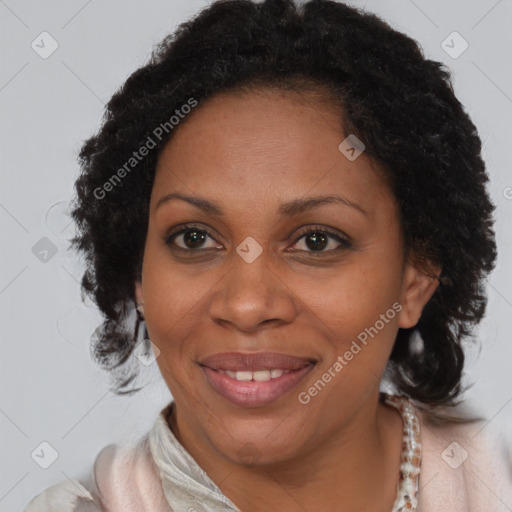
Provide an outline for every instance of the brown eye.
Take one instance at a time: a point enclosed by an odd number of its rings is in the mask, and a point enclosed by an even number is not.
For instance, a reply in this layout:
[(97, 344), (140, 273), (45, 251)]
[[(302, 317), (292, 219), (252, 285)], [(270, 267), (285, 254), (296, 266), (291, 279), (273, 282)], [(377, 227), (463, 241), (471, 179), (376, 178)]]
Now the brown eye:
[(349, 239), (331, 231), (321, 228), (313, 228), (304, 232), (298, 237), (294, 243), (295, 247), (300, 240), (304, 239), (304, 245), (305, 249), (297, 249), (300, 251), (323, 254), (324, 253), (331, 253), (350, 248), (352, 245)]
[[(207, 231), (196, 226), (186, 226), (176, 232), (172, 233), (166, 237), (165, 242), (168, 245), (173, 249), (178, 249), (186, 251), (193, 251), (214, 249), (218, 247), (218, 245)], [(208, 238), (210, 238), (215, 242), (214, 246), (205, 248), (203, 247)]]

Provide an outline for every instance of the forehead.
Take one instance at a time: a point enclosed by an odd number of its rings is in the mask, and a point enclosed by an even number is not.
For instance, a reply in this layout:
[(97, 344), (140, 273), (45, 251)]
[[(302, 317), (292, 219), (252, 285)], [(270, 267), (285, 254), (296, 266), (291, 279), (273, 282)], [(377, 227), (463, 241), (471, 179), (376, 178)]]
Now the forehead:
[(366, 203), (369, 208), (381, 196), (389, 201), (389, 193), (383, 184), (381, 173), (364, 153), (354, 160), (349, 160), (339, 147), (347, 137), (342, 128), (343, 113), (339, 106), (313, 94), (274, 90), (259, 90), (252, 92), (218, 95), (199, 105), (180, 125), (162, 152), (158, 162), (151, 203), (153, 208), (164, 193), (181, 192), (216, 198), (229, 204), (230, 200), (245, 201), (246, 207), (258, 211), (262, 206), (261, 200), (269, 198), (292, 198), (339, 193), (349, 200)]

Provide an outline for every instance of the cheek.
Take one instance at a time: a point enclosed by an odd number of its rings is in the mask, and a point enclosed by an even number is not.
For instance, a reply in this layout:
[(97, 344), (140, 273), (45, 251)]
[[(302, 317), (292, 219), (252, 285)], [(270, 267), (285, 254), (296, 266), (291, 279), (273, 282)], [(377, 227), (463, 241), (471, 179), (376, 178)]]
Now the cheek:
[(212, 272), (208, 270), (208, 266), (203, 263), (194, 264), (192, 257), (187, 264), (179, 261), (156, 232), (156, 228), (149, 227), (144, 255), (143, 274), (145, 305), (147, 303), (148, 315), (157, 323), (161, 324), (165, 323), (172, 324), (177, 319), (184, 317), (188, 311), (192, 312), (194, 307), (198, 305), (207, 292), (215, 285), (216, 279)]
[[(302, 279), (302, 296), (306, 298), (308, 309), (319, 318), (327, 341), (324, 353), (324, 362), (318, 374), (328, 373), (325, 377), (332, 380), (331, 392), (336, 395), (348, 386), (355, 391), (369, 388), (372, 383), (378, 381), (386, 366), (398, 329), (398, 321), (401, 274), (400, 259), (395, 257), (384, 258), (374, 257), (368, 250), (367, 254), (359, 253), (347, 264), (339, 267), (324, 280)], [(338, 360), (337, 368), (332, 367)], [(343, 359), (338, 362), (339, 355)]]
[[(144, 255), (143, 278), (146, 323), (150, 337), (164, 355), (170, 353), (176, 358), (185, 346), (185, 341), (194, 324), (194, 316), (209, 287), (213, 286), (214, 280), (205, 272), (203, 278), (192, 275), (193, 270), (173, 262), (170, 254), (164, 249), (148, 245)], [(170, 362), (174, 358), (164, 358)]]
[(336, 332), (345, 331), (348, 335), (355, 336), (361, 330), (372, 325), (379, 319), (381, 314), (385, 314), (400, 297), (400, 268), (396, 261), (389, 262), (371, 257), (356, 255), (350, 264), (340, 266), (327, 275), (323, 275), (321, 279), (316, 276), (303, 277), (300, 281), (300, 295), (319, 318)]
[(315, 291), (311, 299), (316, 302), (310, 305), (323, 324), (326, 341), (323, 352), (323, 361), (308, 388), (303, 389), (298, 399), (314, 401), (319, 410), (324, 407), (331, 411), (337, 411), (340, 407), (349, 410), (357, 409), (357, 404), (364, 400), (365, 396), (379, 386), (388, 361), (398, 329), (398, 314), (401, 308), (393, 288), (395, 284), (388, 278), (378, 278), (372, 272), (371, 279), (366, 279), (366, 273), (359, 274), (356, 269), (351, 269), (344, 278), (340, 277), (322, 292)]

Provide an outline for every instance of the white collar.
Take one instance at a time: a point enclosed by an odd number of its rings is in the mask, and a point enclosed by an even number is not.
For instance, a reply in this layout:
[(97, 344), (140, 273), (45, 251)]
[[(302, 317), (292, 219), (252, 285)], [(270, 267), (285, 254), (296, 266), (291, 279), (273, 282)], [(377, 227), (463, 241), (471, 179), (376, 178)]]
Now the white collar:
[(180, 443), (168, 425), (167, 418), (174, 405), (173, 401), (162, 410), (149, 433), (149, 445), (154, 460), (160, 471), (164, 493), (172, 509), (194, 512), (241, 512), (238, 508), (228, 499)]

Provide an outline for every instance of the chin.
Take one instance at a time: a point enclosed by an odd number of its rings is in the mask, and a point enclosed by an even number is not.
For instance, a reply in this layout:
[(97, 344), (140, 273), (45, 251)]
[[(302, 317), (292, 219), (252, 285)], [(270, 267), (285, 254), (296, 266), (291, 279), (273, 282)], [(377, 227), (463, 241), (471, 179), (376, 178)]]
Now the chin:
[[(307, 445), (306, 435), (303, 427), (299, 428), (299, 424), (291, 425), (284, 420), (285, 416), (281, 416), (263, 421), (254, 420), (236, 421), (225, 420), (224, 425), (228, 424), (222, 433), (218, 428), (213, 432), (208, 432), (210, 441), (217, 451), (234, 463), (249, 466), (258, 466), (276, 464), (290, 460), (297, 456), (300, 445)], [(251, 427), (247, 429), (247, 421), (251, 421)]]

